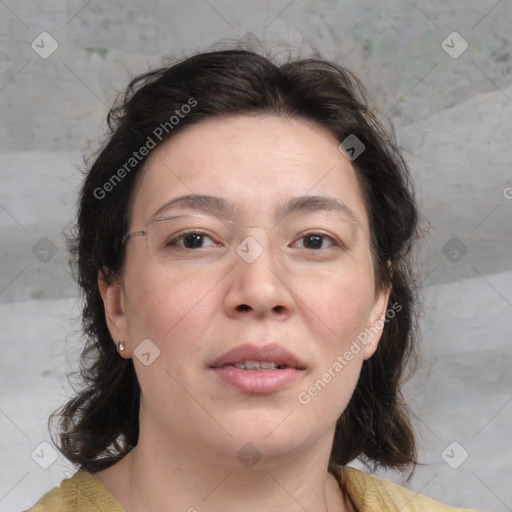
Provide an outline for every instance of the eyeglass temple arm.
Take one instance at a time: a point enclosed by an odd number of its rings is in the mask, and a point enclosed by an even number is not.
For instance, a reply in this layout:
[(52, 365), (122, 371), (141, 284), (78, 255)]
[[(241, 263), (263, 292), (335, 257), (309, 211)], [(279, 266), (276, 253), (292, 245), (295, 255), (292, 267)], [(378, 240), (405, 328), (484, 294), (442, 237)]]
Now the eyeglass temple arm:
[(134, 232), (126, 234), (123, 238), (122, 240), (122, 244), (124, 244), (131, 239), (137, 237), (142, 237), (146, 236), (146, 231), (134, 231)]

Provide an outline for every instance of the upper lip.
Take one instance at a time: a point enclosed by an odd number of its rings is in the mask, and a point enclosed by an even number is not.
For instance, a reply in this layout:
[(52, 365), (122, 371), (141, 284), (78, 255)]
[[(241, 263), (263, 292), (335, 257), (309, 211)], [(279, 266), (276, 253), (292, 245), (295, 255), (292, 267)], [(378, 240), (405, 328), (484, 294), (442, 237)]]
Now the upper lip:
[(293, 354), (290, 351), (275, 343), (260, 346), (249, 344), (241, 345), (228, 351), (215, 360), (211, 365), (212, 368), (218, 368), (237, 363), (242, 363), (246, 361), (274, 362), (278, 365), (283, 365), (289, 367), (296, 368), (301, 370), (305, 368), (304, 364)]

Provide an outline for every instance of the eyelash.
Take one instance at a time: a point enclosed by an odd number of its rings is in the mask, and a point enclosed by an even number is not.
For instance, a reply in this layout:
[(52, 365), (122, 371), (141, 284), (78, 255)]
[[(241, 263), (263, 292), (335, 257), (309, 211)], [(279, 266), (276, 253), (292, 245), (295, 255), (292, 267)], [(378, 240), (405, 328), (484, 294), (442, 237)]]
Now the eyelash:
[[(186, 231), (181, 233), (174, 237), (166, 243), (166, 247), (171, 246), (176, 246), (178, 241), (185, 239), (187, 236), (194, 235), (198, 235), (203, 236), (209, 238), (213, 241), (214, 241), (212, 237), (206, 233), (201, 231), (195, 230), (189, 230), (191, 231)], [(195, 250), (189, 248), (183, 247), (179, 247), (179, 249), (186, 250)]]
[[(326, 250), (332, 247), (343, 247), (343, 244), (339, 242), (336, 238), (325, 233), (316, 231), (311, 232), (303, 233), (293, 242), (294, 245), (298, 241), (310, 236), (317, 236), (322, 237), (323, 241), (327, 239), (331, 242), (331, 245), (323, 250)], [(186, 231), (179, 234), (167, 242), (166, 246), (177, 246), (178, 242), (185, 239), (188, 236), (193, 235), (197, 235), (209, 238), (211, 240), (215, 243), (213, 237), (206, 233), (201, 231), (195, 230), (189, 230), (191, 231)], [(194, 249), (183, 247), (178, 247), (179, 249), (184, 250), (189, 250), (193, 251), (198, 249)], [(314, 251), (318, 251), (323, 249), (308, 249)]]
[[(312, 236), (317, 236), (322, 237), (322, 241), (328, 240), (331, 244), (329, 247), (323, 249), (324, 250), (326, 250), (333, 247), (341, 247), (341, 243), (335, 238), (332, 236), (322, 232), (313, 231), (311, 232), (304, 233), (299, 236), (297, 240), (302, 240), (305, 238)], [(318, 251), (322, 249), (315, 250), (316, 249), (309, 249), (312, 251)]]

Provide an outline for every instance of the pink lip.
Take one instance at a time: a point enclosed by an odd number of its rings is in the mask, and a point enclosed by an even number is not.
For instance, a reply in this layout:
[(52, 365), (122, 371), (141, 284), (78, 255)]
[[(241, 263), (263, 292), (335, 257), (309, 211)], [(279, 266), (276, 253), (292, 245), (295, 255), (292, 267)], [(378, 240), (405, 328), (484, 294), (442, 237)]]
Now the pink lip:
[(284, 365), (293, 368), (304, 369), (305, 367), (303, 363), (289, 351), (277, 344), (273, 343), (262, 346), (249, 344), (241, 345), (225, 353), (217, 359), (211, 365), (212, 368), (218, 368), (237, 363), (241, 363), (245, 361), (265, 361), (274, 362), (280, 365)]
[[(221, 379), (225, 383), (243, 392), (254, 394), (267, 394), (275, 392), (287, 385), (300, 376), (305, 367), (302, 362), (290, 352), (277, 344), (269, 344), (261, 347), (247, 344), (235, 348), (227, 352), (212, 363), (211, 367)], [(289, 367), (284, 369), (253, 371), (249, 371), (232, 366), (245, 361), (267, 361), (272, 362)]]
[(224, 383), (240, 391), (251, 394), (269, 394), (277, 391), (297, 378), (304, 372), (294, 368), (275, 370), (249, 371), (230, 366), (225, 367), (214, 368), (214, 370)]

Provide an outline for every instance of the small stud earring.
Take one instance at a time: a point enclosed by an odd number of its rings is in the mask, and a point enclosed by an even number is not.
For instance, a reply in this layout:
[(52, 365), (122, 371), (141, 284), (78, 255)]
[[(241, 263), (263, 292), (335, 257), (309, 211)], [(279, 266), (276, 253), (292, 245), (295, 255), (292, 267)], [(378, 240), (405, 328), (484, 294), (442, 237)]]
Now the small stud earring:
[(119, 352), (123, 352), (125, 349), (125, 345), (124, 341), (121, 341), (117, 343), (117, 348)]

